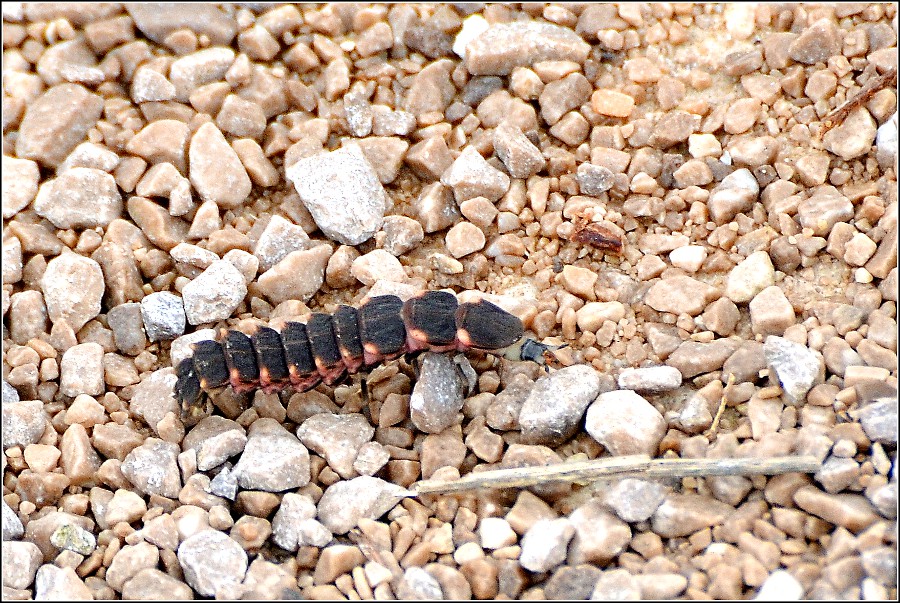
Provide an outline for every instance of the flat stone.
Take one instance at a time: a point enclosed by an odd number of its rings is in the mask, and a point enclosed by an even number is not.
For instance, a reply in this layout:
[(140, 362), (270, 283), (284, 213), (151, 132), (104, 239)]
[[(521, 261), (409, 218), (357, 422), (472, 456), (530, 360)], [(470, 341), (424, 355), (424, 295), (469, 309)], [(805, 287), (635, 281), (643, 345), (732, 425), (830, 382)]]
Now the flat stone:
[(407, 216), (385, 216), (382, 228), (384, 239), (379, 239), (385, 251), (398, 257), (417, 247), (424, 238), (424, 231), (422, 225), (417, 221)]
[(309, 454), (305, 447), (294, 436), (273, 419), (260, 418), (251, 425), (248, 440), (240, 459), (234, 468), (240, 486), (245, 489), (278, 492), (307, 485), (310, 477)]
[(703, 495), (670, 493), (658, 508), (651, 519), (653, 531), (665, 538), (672, 538), (688, 536), (705, 528), (720, 525), (734, 512), (734, 508), (727, 504)]
[(138, 30), (151, 40), (162, 45), (171, 33), (187, 28), (199, 35), (206, 35), (214, 45), (229, 45), (237, 31), (237, 25), (233, 18), (214, 5), (169, 3), (163, 5), (157, 10), (147, 6), (138, 4), (125, 7), (128, 13), (134, 21)]
[(630, 390), (621, 390), (600, 394), (587, 411), (585, 426), (587, 432), (614, 455), (641, 454), (655, 455), (666, 430), (666, 422), (662, 416), (647, 400)]
[(219, 129), (211, 123), (201, 125), (191, 138), (188, 154), (190, 169), (190, 179), (191, 183), (204, 202), (211, 201), (223, 208), (230, 209), (240, 207), (248, 197), (252, 188), (252, 183), (240, 159)]
[(703, 312), (707, 305), (720, 296), (719, 291), (714, 287), (685, 275), (680, 275), (658, 280), (648, 291), (643, 301), (655, 310), (675, 314), (687, 314), (694, 316)]
[(574, 365), (556, 371), (536, 382), (524, 402), (519, 417), (523, 440), (528, 443), (551, 445), (559, 445), (573, 435), (580, 423), (586, 409), (601, 391), (601, 379), (596, 370), (586, 365)]
[(257, 281), (257, 287), (272, 303), (277, 304), (294, 299), (306, 302), (320, 289), (325, 279), (325, 271), (332, 254), (332, 247), (324, 244), (305, 250), (291, 252), (269, 270), (260, 275)]
[(319, 228), (330, 238), (347, 245), (357, 245), (371, 238), (381, 227), (388, 202), (385, 192), (376, 172), (368, 162), (358, 145), (350, 144), (340, 149), (300, 160), (286, 170), (286, 177), (294, 186)]
[(727, 297), (736, 303), (745, 303), (750, 301), (761, 291), (774, 285), (774, 267), (768, 253), (764, 251), (756, 251), (731, 270), (729, 274), (725, 293)]
[(441, 182), (453, 190), (457, 203), (477, 197), (484, 197), (495, 202), (509, 189), (510, 183), (509, 176), (491, 166), (473, 146), (467, 146), (451, 166), (441, 177)]
[(182, 447), (184, 451), (192, 450), (196, 452), (197, 469), (201, 471), (207, 471), (223, 464), (230, 458), (245, 451), (248, 441), (243, 427), (234, 421), (215, 415), (204, 418), (198, 422), (182, 440)]
[(221, 532), (215, 530), (207, 529), (185, 539), (178, 548), (178, 560), (184, 573), (185, 579), (199, 594), (210, 597), (214, 596), (220, 589), (239, 584), (244, 578), (248, 564), (247, 554), (238, 543)]
[(847, 161), (867, 154), (875, 141), (877, 132), (877, 124), (865, 107), (860, 107), (854, 111), (837, 126), (825, 133), (823, 141), (827, 150)]
[(474, 75), (509, 75), (515, 67), (528, 67), (540, 61), (560, 61), (567, 60), (583, 64), (591, 47), (570, 29), (545, 22), (519, 21), (511, 23), (499, 23), (491, 26), (464, 46), (464, 62), (468, 71)]
[(363, 445), (371, 440), (375, 431), (365, 416), (357, 413), (344, 414), (318, 413), (305, 420), (297, 430), (297, 436), (303, 444), (323, 456), (331, 468), (345, 479), (355, 477), (356, 473), (353, 465)]
[(121, 467), (122, 472), (135, 487), (146, 495), (157, 495), (176, 499), (181, 488), (181, 479), (177, 461), (177, 457), (180, 451), (177, 445), (154, 438), (148, 438), (145, 443), (131, 451), (126, 457)]
[(46, 218), (59, 229), (104, 227), (122, 215), (123, 207), (122, 199), (113, 176), (99, 169), (76, 167), (65, 171), (57, 177), (42, 184), (34, 201), (34, 210), (41, 216)]
[(15, 150), (18, 158), (34, 160), (48, 167), (57, 167), (75, 147), (83, 141), (88, 131), (96, 124), (102, 113), (103, 107), (103, 99), (80, 85), (71, 83), (61, 83), (50, 88), (28, 106), (18, 130)]
[(617, 382), (620, 389), (634, 390), (638, 392), (659, 393), (676, 389), (682, 384), (682, 375), (675, 367), (657, 366), (655, 367), (633, 368), (626, 368), (620, 374)]
[(813, 486), (804, 486), (794, 493), (794, 501), (803, 510), (833, 524), (847, 529), (854, 533), (859, 533), (874, 523), (877, 519), (877, 515), (868, 500), (863, 496), (856, 494), (831, 494), (824, 492)]
[(327, 488), (318, 503), (318, 516), (323, 525), (335, 534), (344, 534), (358, 525), (361, 518), (377, 519), (394, 507), (404, 496), (406, 489), (375, 477), (361, 476), (348, 480), (340, 481)]
[(105, 392), (103, 357), (104, 353), (101, 344), (90, 342), (73, 346), (64, 352), (60, 364), (60, 392), (64, 395), (74, 397), (80, 394), (99, 395)]
[(804, 29), (797, 38), (792, 41), (789, 47), (789, 56), (796, 61), (806, 64), (813, 64), (827, 61), (830, 57), (840, 54), (841, 46), (841, 37), (838, 28), (830, 18), (821, 18)]
[(233, 264), (224, 260), (217, 260), (199, 276), (183, 287), (182, 296), (185, 314), (188, 322), (193, 325), (223, 320), (230, 316), (247, 295), (247, 286), (242, 275)]
[(798, 206), (797, 216), (802, 227), (811, 228), (816, 236), (827, 236), (836, 223), (849, 221), (853, 216), (853, 206), (850, 200), (833, 187), (826, 185), (818, 188), (814, 194), (801, 202)]
[(2, 193), (3, 203), (2, 214), (5, 219), (11, 218), (31, 203), (38, 191), (38, 185), (40, 177), (39, 168), (36, 162), (30, 160), (11, 157), (4, 154), (2, 158)]

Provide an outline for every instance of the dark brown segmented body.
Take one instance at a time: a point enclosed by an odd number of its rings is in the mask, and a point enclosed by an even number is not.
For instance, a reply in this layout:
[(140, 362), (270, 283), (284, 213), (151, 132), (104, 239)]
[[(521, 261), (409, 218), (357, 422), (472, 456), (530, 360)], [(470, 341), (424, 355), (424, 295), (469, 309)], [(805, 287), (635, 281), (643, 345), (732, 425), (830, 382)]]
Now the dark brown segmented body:
[(267, 327), (260, 327), (250, 336), (235, 330), (225, 330), (217, 341), (208, 340), (193, 344), (193, 356), (180, 362), (177, 368), (176, 396), (186, 411), (201, 402), (204, 391), (228, 385), (240, 392), (259, 388), (268, 393), (291, 387), (299, 391), (307, 391), (320, 383), (333, 384), (346, 375), (408, 353), (428, 350), (437, 352), (477, 350), (495, 352), (513, 346), (523, 338), (523, 325), (517, 317), (486, 301), (459, 304), (452, 292), (430, 291), (404, 302), (394, 295), (373, 297), (358, 309), (342, 305), (333, 315), (314, 313), (306, 323), (288, 322), (280, 332)]

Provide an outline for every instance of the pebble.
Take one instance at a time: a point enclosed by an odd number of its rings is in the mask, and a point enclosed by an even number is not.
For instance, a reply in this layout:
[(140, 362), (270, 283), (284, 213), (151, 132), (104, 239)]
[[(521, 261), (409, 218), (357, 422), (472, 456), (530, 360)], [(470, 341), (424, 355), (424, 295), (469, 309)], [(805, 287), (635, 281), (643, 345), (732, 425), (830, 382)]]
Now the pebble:
[(614, 559), (628, 546), (632, 536), (630, 527), (603, 507), (601, 501), (594, 499), (582, 505), (570, 514), (570, 521), (575, 530), (575, 534), (569, 548), (568, 561), (570, 565), (585, 563), (607, 564)]
[(176, 99), (180, 102), (188, 102), (190, 93), (199, 87), (222, 79), (235, 60), (235, 54), (232, 49), (225, 47), (211, 47), (183, 56), (172, 63), (169, 69), (169, 80), (176, 88)]
[(813, 64), (826, 61), (833, 56), (840, 54), (841, 44), (841, 36), (836, 26), (830, 18), (823, 18), (816, 21), (804, 29), (798, 37), (789, 46), (789, 56), (796, 61), (806, 64)]
[(709, 198), (708, 205), (710, 216), (716, 224), (723, 225), (734, 219), (740, 213), (744, 213), (751, 210), (759, 195), (760, 189), (759, 183), (748, 168), (739, 168), (724, 178), (718, 186), (714, 189)]
[(580, 424), (586, 408), (596, 399), (601, 389), (600, 375), (593, 367), (586, 365), (574, 365), (556, 371), (540, 379), (535, 383), (523, 404), (519, 416), (519, 422), (522, 432), (523, 441), (531, 444), (559, 445), (572, 436)]
[(656, 481), (628, 478), (615, 481), (606, 493), (604, 501), (622, 521), (631, 523), (646, 521), (651, 517), (665, 498), (666, 490), (662, 484)]
[(155, 568), (144, 568), (139, 571), (123, 584), (121, 591), (122, 598), (128, 600), (193, 600), (193, 593), (187, 585), (171, 576)]
[(266, 126), (266, 117), (261, 107), (256, 103), (246, 100), (235, 94), (229, 94), (225, 99), (215, 121), (216, 126), (222, 131), (240, 138), (260, 139)]
[(721, 525), (735, 510), (732, 506), (703, 495), (689, 494), (669, 493), (651, 518), (653, 531), (664, 538), (674, 538), (688, 536), (705, 528)]
[(18, 135), (15, 145), (15, 155), (21, 159), (30, 159), (52, 168), (60, 164), (79, 143), (83, 142), (88, 131), (95, 126), (103, 111), (103, 99), (80, 85), (72, 83), (64, 83), (53, 86), (28, 105), (18, 129)]
[(600, 394), (587, 410), (585, 429), (594, 439), (608, 449), (612, 455), (643, 454), (654, 456), (666, 431), (666, 420), (647, 400), (630, 390), (620, 390)]
[(155, 567), (159, 561), (159, 550), (154, 546), (146, 542), (140, 542), (134, 545), (124, 545), (113, 558), (111, 563), (107, 569), (105, 580), (115, 591), (120, 591), (125, 583), (141, 570)]
[(388, 202), (385, 192), (376, 172), (366, 159), (359, 145), (349, 144), (337, 150), (302, 159), (286, 170), (286, 177), (293, 184), (302, 201), (323, 233), (330, 238), (346, 245), (357, 245), (371, 238), (381, 227)]
[(765, 341), (763, 346), (766, 362), (781, 385), (788, 400), (797, 405), (805, 399), (807, 392), (820, 380), (823, 369), (823, 363), (821, 358), (817, 353), (805, 346), (778, 336), (768, 336)]
[[(20, 539), (24, 533), (24, 526), (16, 513), (3, 499), (2, 504), (2, 538), (3, 542), (12, 541)], [(6, 443), (5, 432), (3, 440), (5, 447)], [(4, 416), (4, 427), (6, 425)]]
[(491, 25), (478, 35), (474, 32), (483, 27), (479, 22), (470, 24), (465, 34), (461, 32), (454, 44), (454, 52), (463, 57), (466, 69), (473, 75), (508, 75), (517, 67), (529, 67), (540, 61), (573, 61), (580, 64), (585, 62), (591, 47), (570, 29), (546, 22), (528, 21), (517, 21), (510, 23), (498, 23)]
[(60, 393), (67, 396), (74, 397), (80, 394), (97, 395), (104, 393), (105, 389), (103, 360), (104, 356), (103, 348), (99, 343), (90, 342), (73, 346), (64, 352), (60, 364)]
[(345, 534), (358, 525), (361, 519), (377, 519), (389, 511), (405, 496), (406, 490), (399, 486), (375, 477), (362, 476), (337, 482), (327, 488), (318, 502), (318, 517), (322, 524), (334, 534)]
[(427, 433), (439, 433), (458, 422), (458, 413), (462, 409), (464, 400), (463, 391), (463, 384), (456, 365), (448, 355), (428, 352), (421, 355), (420, 375), (414, 386), (409, 403), (410, 417), (417, 429)]
[(462, 26), (452, 45), (453, 52), (465, 60), (467, 47), (469, 43), (487, 30), (490, 26), (488, 22), (480, 14), (474, 14), (469, 16), (462, 22)]
[(516, 178), (528, 178), (544, 169), (546, 162), (541, 152), (524, 134), (521, 129), (506, 122), (502, 122), (493, 131), (493, 143), (495, 152), (506, 167), (511, 177)]
[(438, 580), (430, 575), (427, 571), (419, 567), (411, 567), (406, 569), (397, 587), (397, 597), (401, 600), (443, 600), (445, 597)]
[(278, 215), (273, 215), (260, 235), (253, 250), (254, 255), (259, 259), (259, 266), (264, 271), (269, 270), (291, 252), (308, 249), (312, 246), (309, 237), (303, 229)]
[(176, 88), (164, 75), (154, 69), (147, 67), (141, 67), (135, 71), (131, 84), (131, 98), (135, 103), (167, 101), (172, 100), (176, 97)]
[(121, 467), (122, 474), (140, 491), (146, 495), (157, 495), (169, 498), (177, 498), (181, 487), (181, 479), (177, 461), (179, 447), (175, 444), (154, 438), (148, 438), (142, 445), (135, 448), (127, 455)]
[[(228, 143), (221, 131), (213, 123), (205, 123), (192, 135), (188, 151), (188, 158), (190, 167), (189, 176), (192, 185), (204, 202), (215, 202), (220, 208), (231, 209), (240, 207), (251, 192), (252, 185), (251, 181), (237, 154)], [(174, 72), (175, 63), (171, 68)]]
[(432, 233), (447, 228), (456, 222), (460, 215), (458, 207), (455, 202), (452, 190), (438, 181), (425, 187), (413, 205), (416, 211), (419, 222), (421, 223), (425, 233)]
[(859, 412), (859, 419), (865, 433), (871, 440), (887, 444), (896, 444), (898, 440), (898, 429), (896, 420), (898, 408), (896, 396), (892, 398), (888, 397), (874, 400), (862, 408)]
[(146, 348), (147, 340), (145, 333), (145, 324), (142, 315), (142, 305), (134, 302), (127, 302), (110, 308), (107, 314), (107, 322), (109, 327), (113, 332), (113, 336), (117, 349), (130, 356), (135, 356), (139, 354)]
[(372, 285), (378, 281), (388, 281), (402, 283), (408, 281), (407, 276), (401, 263), (395, 256), (383, 249), (376, 249), (368, 253), (357, 257), (353, 262), (350, 269), (350, 274), (365, 285)]
[(449, 59), (441, 59), (429, 64), (415, 75), (410, 86), (403, 109), (417, 116), (432, 113), (444, 113), (456, 93), (456, 87), (451, 83), (450, 76), (454, 65)]
[(210, 494), (234, 501), (237, 496), (239, 485), (236, 477), (233, 471), (229, 468), (229, 464), (226, 463), (219, 472), (210, 480), (209, 489)]
[(813, 486), (804, 486), (796, 491), (793, 496), (794, 502), (803, 510), (833, 524), (847, 529), (856, 534), (864, 530), (877, 520), (877, 515), (867, 499), (857, 494), (832, 494), (826, 493)]
[(92, 593), (71, 567), (59, 568), (54, 565), (46, 564), (38, 568), (34, 582), (34, 600), (93, 600)]
[(306, 546), (300, 543), (300, 532), (299, 528), (302, 522), (314, 519), (316, 515), (316, 505), (309, 496), (290, 492), (284, 495), (272, 522), (272, 533), (273, 541), (280, 547), (288, 551), (296, 551), (299, 546)]
[(669, 253), (669, 260), (674, 267), (693, 273), (699, 271), (707, 257), (708, 253), (705, 248), (697, 245), (690, 245), (678, 248)]
[(257, 287), (272, 303), (277, 304), (290, 300), (309, 301), (321, 287), (325, 279), (325, 271), (332, 254), (332, 247), (326, 244), (322, 244), (307, 250), (291, 252), (269, 270), (260, 275), (257, 281)]
[(850, 200), (833, 187), (825, 185), (817, 188), (814, 194), (799, 203), (797, 210), (797, 216), (802, 227), (812, 229), (814, 235), (827, 237), (835, 223), (850, 221), (853, 216), (853, 206)]
[(362, 565), (365, 559), (360, 549), (354, 546), (335, 544), (324, 549), (321, 553), (313, 575), (314, 584), (325, 584), (333, 581), (342, 574), (349, 573), (354, 567)]
[[(180, 408), (173, 395), (173, 391), (177, 380), (173, 368), (164, 368), (152, 373), (135, 386), (129, 407), (131, 413), (142, 420), (153, 429), (169, 413), (180, 413)], [(176, 354), (172, 353), (174, 366), (189, 354), (178, 354), (182, 357), (176, 359)], [(205, 336), (197, 339), (210, 339), (211, 335), (205, 332)]]
[(236, 542), (221, 532), (215, 530), (207, 529), (185, 539), (179, 546), (177, 556), (187, 582), (197, 593), (210, 597), (215, 596), (220, 589), (239, 584), (244, 578), (248, 564), (247, 554)]
[(486, 242), (486, 238), (481, 228), (469, 222), (460, 222), (451, 228), (448, 232), (445, 238), (445, 242), (447, 249), (454, 258), (460, 258), (483, 249)]
[(297, 436), (304, 445), (324, 457), (330, 467), (342, 477), (348, 479), (358, 475), (353, 465), (362, 447), (373, 438), (375, 430), (364, 415), (356, 413), (342, 414), (320, 413), (307, 418), (297, 429)]
[(452, 165), (454, 158), (449, 149), (445, 140), (439, 136), (432, 136), (410, 147), (404, 160), (415, 173), (422, 178), (429, 181), (439, 180), (442, 174)]
[(102, 299), (105, 289), (102, 270), (99, 264), (92, 259), (73, 253), (65, 253), (49, 261), (41, 282), (41, 288), (49, 317), (54, 322), (65, 321), (74, 331), (78, 331), (90, 320), (100, 313)]
[(167, 291), (151, 293), (142, 299), (140, 305), (140, 313), (147, 336), (151, 341), (158, 341), (175, 339), (184, 333), (186, 325), (186, 318), (183, 299)]
[(629, 117), (634, 109), (635, 103), (635, 99), (627, 94), (613, 90), (601, 89), (593, 92), (591, 99), (591, 106), (595, 112), (604, 115), (621, 118)]
[(36, 573), (42, 562), (42, 555), (40, 549), (31, 542), (8, 540), (4, 534), (2, 552), (2, 582), (4, 587), (19, 589), (25, 589), (32, 585)]
[(678, 315), (685, 314), (695, 316), (703, 311), (709, 303), (720, 296), (720, 292), (714, 287), (685, 275), (679, 275), (659, 280), (650, 287), (645, 296), (644, 302), (652, 308), (660, 312), (667, 312)]
[(590, 600), (640, 600), (642, 596), (640, 586), (636, 579), (627, 569), (608, 569), (603, 571), (597, 581), (590, 597)]
[(823, 141), (827, 150), (847, 161), (860, 157), (868, 153), (875, 141), (877, 132), (877, 124), (865, 107), (860, 107), (853, 112), (837, 126), (825, 133)]
[(11, 157), (4, 154), (2, 158), (2, 193), (3, 203), (2, 214), (4, 219), (10, 219), (30, 204), (37, 194), (40, 175), (38, 164), (30, 160)]
[(155, 42), (162, 44), (171, 33), (188, 27), (199, 35), (205, 35), (214, 45), (228, 45), (235, 35), (237, 28), (234, 18), (213, 5), (197, 4), (177, 5), (162, 13), (144, 5), (129, 5), (126, 10), (139, 31)]
[(385, 251), (394, 256), (400, 256), (416, 248), (424, 240), (424, 231), (422, 225), (416, 220), (403, 216), (386, 216), (382, 226), (383, 239), (380, 239), (380, 243)]
[(58, 228), (91, 228), (108, 225), (111, 221), (121, 216), (123, 208), (122, 199), (112, 175), (97, 169), (82, 167), (74, 167), (60, 174), (57, 178), (47, 181), (41, 185), (34, 202), (34, 208), (37, 214), (46, 218)]
[(452, 189), (457, 203), (478, 197), (484, 197), (494, 202), (506, 193), (510, 186), (510, 179), (507, 175), (490, 165), (482, 156), (474, 146), (467, 146), (448, 169), (441, 177), (441, 182)]
[(373, 476), (385, 466), (390, 459), (390, 454), (386, 448), (377, 442), (366, 442), (361, 447), (353, 463), (353, 468), (361, 475), (366, 475)]
[(561, 79), (552, 81), (545, 85), (538, 99), (543, 120), (549, 125), (557, 124), (565, 114), (578, 108), (589, 101), (593, 87), (585, 76), (580, 73), (572, 73)]
[(836, 493), (842, 491), (852, 484), (856, 482), (860, 475), (859, 464), (851, 458), (840, 458), (835, 456), (831, 456), (824, 462), (815, 475), (816, 481), (829, 493)]
[(557, 519), (541, 519), (534, 523), (524, 535), (521, 541), (521, 553), (519, 557), (519, 562), (522, 567), (532, 572), (539, 573), (550, 571), (563, 563), (566, 558), (568, 546), (575, 534), (575, 528), (569, 518), (561, 518)]
[(381, 183), (388, 184), (396, 180), (409, 146), (407, 141), (394, 137), (381, 137), (371, 136), (356, 141), (367, 160), (376, 172)]
[(191, 132), (189, 127), (186, 123), (172, 119), (162, 119), (148, 124), (139, 131), (135, 135), (126, 145), (126, 150), (152, 164), (169, 163), (175, 166), (181, 174), (187, 174), (187, 147)]
[(774, 285), (774, 267), (768, 253), (764, 251), (756, 251), (732, 269), (728, 276), (725, 293), (727, 297), (737, 304), (749, 302), (759, 293), (766, 288)]
[(603, 166), (598, 166), (587, 163), (582, 163), (578, 168), (576, 176), (580, 189), (581, 193), (586, 195), (599, 196), (612, 188), (614, 183), (614, 175), (612, 171)]
[(513, 545), (518, 539), (517, 535), (509, 524), (505, 519), (496, 517), (486, 517), (481, 520), (478, 531), (479, 539), (482, 548), (493, 550)]
[(234, 467), (234, 472), (241, 487), (247, 490), (262, 490), (268, 492), (279, 492), (307, 485), (310, 476), (309, 453), (296, 437), (273, 419), (264, 418), (256, 420), (251, 426), (246, 446), (240, 459)]
[(189, 324), (194, 325), (226, 319), (230, 316), (247, 295), (247, 286), (242, 275), (232, 263), (224, 260), (216, 260), (204, 272), (182, 288), (182, 296), (185, 315)]
[(38, 442), (44, 432), (47, 418), (43, 404), (40, 400), (28, 400), (24, 401), (3, 399), (2, 408), (2, 441), (4, 450), (14, 446), (24, 447)]
[(200, 420), (182, 440), (182, 447), (184, 451), (192, 450), (196, 452), (197, 469), (201, 471), (207, 471), (221, 465), (230, 458), (245, 451), (248, 443), (248, 439), (242, 426), (235, 421), (215, 415)]
[[(892, 117), (879, 126), (876, 135), (876, 156), (880, 165), (885, 166), (893, 165), (897, 158), (898, 154), (898, 114), (895, 112)], [(26, 184), (27, 190), (30, 190), (30, 184)], [(6, 193), (4, 188), (4, 199)], [(26, 193), (23, 197), (27, 197)], [(6, 169), (5, 162), (4, 169)]]
[(50, 543), (59, 549), (72, 551), (85, 556), (90, 555), (96, 548), (96, 539), (92, 533), (80, 526), (75, 524), (62, 524), (50, 536)]
[(659, 393), (676, 389), (682, 384), (682, 375), (675, 367), (657, 366), (656, 367), (634, 368), (625, 368), (620, 374), (617, 381), (619, 388), (623, 390), (633, 390), (638, 392)]
[(805, 590), (802, 584), (790, 573), (785, 570), (776, 570), (769, 575), (759, 589), (754, 599), (760, 601), (797, 601), (803, 598)]
[(749, 303), (751, 323), (754, 333), (764, 335), (775, 335), (780, 336), (784, 334), (786, 330), (794, 324), (796, 319), (793, 307), (790, 303), (782, 290), (778, 286), (772, 285), (759, 292)]

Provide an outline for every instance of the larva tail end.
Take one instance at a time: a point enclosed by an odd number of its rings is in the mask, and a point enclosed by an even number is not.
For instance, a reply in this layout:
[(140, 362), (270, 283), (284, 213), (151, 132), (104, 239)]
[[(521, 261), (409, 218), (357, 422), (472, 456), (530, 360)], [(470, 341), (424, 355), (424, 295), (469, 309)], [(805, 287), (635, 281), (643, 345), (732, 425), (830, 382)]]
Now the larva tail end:
[(514, 360), (531, 361), (546, 367), (551, 366), (557, 367), (560, 363), (553, 353), (553, 351), (567, 347), (568, 343), (556, 346), (552, 345), (544, 344), (529, 338), (525, 338), (518, 344), (510, 347), (506, 353), (506, 357)]

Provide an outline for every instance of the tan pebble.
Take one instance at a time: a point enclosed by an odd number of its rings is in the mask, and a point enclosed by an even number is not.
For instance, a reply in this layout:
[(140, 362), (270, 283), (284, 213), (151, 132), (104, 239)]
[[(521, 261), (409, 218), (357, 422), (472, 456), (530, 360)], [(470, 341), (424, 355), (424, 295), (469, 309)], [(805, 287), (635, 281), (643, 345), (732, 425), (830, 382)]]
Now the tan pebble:
[(455, 258), (463, 257), (484, 248), (485, 242), (485, 237), (483, 231), (474, 224), (467, 222), (461, 222), (452, 228), (446, 235), (445, 243), (448, 250)]

